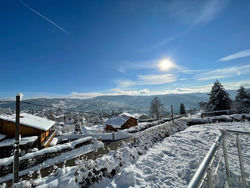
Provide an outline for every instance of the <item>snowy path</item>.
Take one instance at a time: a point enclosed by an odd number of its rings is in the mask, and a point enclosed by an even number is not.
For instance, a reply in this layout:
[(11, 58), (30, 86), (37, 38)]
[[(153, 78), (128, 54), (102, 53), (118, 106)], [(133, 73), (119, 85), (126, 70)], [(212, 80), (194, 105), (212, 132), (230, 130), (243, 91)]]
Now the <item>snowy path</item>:
[[(153, 147), (144, 155), (140, 156), (135, 164), (129, 164), (111, 179), (106, 178), (91, 187), (186, 187), (199, 165), (199, 164), (206, 154), (219, 133), (219, 129), (229, 129), (246, 131), (250, 131), (250, 122), (246, 123), (226, 123), (214, 124), (196, 125), (188, 128), (167, 138), (162, 142)], [(239, 175), (238, 160), (236, 153), (236, 148), (231, 146), (235, 146), (235, 141), (233, 138), (229, 138), (227, 142), (227, 146), (232, 147), (229, 151), (229, 155), (231, 152), (230, 163), (230, 169), (234, 169), (235, 173)], [(247, 162), (250, 158), (250, 154), (249, 150), (250, 146), (250, 138), (246, 137), (242, 137), (242, 142), (245, 149), (244, 157), (245, 163), (245, 171), (250, 173), (250, 166)], [(248, 173), (248, 178), (250, 178)]]

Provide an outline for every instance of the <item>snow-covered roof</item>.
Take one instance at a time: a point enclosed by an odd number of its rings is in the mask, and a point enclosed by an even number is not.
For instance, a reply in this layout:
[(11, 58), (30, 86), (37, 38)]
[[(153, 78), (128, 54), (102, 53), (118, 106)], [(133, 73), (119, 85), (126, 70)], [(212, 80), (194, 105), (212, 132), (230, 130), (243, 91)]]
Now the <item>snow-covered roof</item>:
[(125, 113), (120, 114), (118, 117), (113, 117), (109, 119), (104, 123), (107, 125), (112, 125), (112, 127), (117, 128), (121, 128), (121, 127), (128, 119), (132, 117), (135, 118), (130, 114), (125, 112)]
[[(50, 120), (29, 114), (25, 113), (21, 113), (20, 116), (20, 124), (23, 125), (37, 129), (46, 131), (50, 128), (55, 124), (55, 122)], [(11, 115), (0, 115), (0, 119), (7, 120), (5, 121), (15, 122), (16, 120), (15, 114)]]
[(124, 116), (131, 117), (135, 118), (135, 116), (126, 112), (121, 113), (119, 116)]
[(59, 116), (53, 115), (53, 117), (57, 119), (62, 118), (64, 118), (64, 114), (60, 115), (57, 115)]

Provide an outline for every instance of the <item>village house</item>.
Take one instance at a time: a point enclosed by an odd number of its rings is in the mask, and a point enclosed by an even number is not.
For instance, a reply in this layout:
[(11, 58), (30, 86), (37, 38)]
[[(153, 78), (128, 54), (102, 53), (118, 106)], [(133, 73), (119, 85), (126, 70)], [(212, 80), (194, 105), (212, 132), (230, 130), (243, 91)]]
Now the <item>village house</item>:
[(66, 122), (66, 117), (63, 113), (62, 115), (57, 115), (59, 116), (53, 115), (53, 119), (52, 117), (51, 119), (57, 122)]
[(123, 113), (121, 114), (117, 117), (113, 117), (109, 119), (105, 122), (105, 127), (106, 125), (105, 129), (107, 132), (112, 131), (116, 131), (122, 129), (127, 129), (133, 126), (137, 126), (138, 125), (137, 120), (136, 118), (131, 115), (127, 113)]
[[(21, 137), (30, 136), (38, 136), (39, 140), (38, 145), (39, 143), (39, 147), (43, 148), (44, 147), (48, 147), (55, 136), (56, 135), (56, 131), (52, 129), (52, 128), (55, 123), (55, 122), (50, 120), (29, 114), (25, 113), (21, 113), (20, 116), (20, 133)], [(0, 133), (7, 135), (10, 137), (14, 138), (15, 136), (15, 131), (16, 127), (15, 123), (16, 119), (15, 115), (0, 115)]]

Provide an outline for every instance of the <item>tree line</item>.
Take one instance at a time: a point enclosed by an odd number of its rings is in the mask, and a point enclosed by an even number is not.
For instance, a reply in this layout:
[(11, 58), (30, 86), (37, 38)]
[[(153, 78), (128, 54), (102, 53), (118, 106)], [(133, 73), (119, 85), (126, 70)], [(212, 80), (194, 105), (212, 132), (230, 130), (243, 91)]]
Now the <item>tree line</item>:
[[(154, 97), (150, 104), (150, 115), (152, 119), (154, 119), (158, 120), (164, 117), (166, 117), (167, 114), (163, 104), (161, 102), (158, 98), (159, 97)], [(180, 106), (180, 114), (186, 114), (185, 107), (183, 103), (181, 103)]]
[[(237, 113), (250, 113), (250, 93), (247, 89), (242, 86), (237, 90), (237, 94), (234, 100), (230, 99), (230, 94), (226, 91), (221, 83), (217, 80), (216, 80), (213, 85), (211, 90), (209, 94), (209, 101), (207, 102), (200, 102), (200, 108), (204, 110), (206, 112), (210, 112), (228, 110), (232, 110)], [(166, 117), (167, 114), (163, 104), (161, 102), (157, 97), (154, 97), (150, 104), (150, 114), (151, 118), (156, 119), (160, 119), (164, 117)], [(183, 103), (180, 104), (179, 114), (186, 114), (186, 112), (185, 107)]]
[(216, 80), (209, 94), (209, 101), (207, 102), (200, 102), (200, 106), (205, 112), (209, 112), (225, 110), (232, 110), (236, 112), (237, 113), (249, 113), (250, 111), (250, 93), (247, 89), (242, 86), (237, 90), (237, 94), (234, 100), (231, 99), (229, 94), (224, 88), (222, 84), (217, 80)]

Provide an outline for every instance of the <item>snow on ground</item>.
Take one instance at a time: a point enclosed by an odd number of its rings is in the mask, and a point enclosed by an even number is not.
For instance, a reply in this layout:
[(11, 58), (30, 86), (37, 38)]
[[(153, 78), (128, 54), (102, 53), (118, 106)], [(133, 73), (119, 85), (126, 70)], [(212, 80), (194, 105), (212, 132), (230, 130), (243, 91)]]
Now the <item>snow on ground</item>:
[[(92, 184), (91, 187), (97, 188), (102, 187), (186, 187), (216, 138), (220, 133), (219, 129), (226, 129), (246, 131), (250, 132), (250, 122), (240, 122), (220, 123), (195, 125), (183, 130), (186, 126), (185, 121), (181, 120), (176, 122), (181, 126), (174, 126), (170, 123), (161, 124), (147, 129), (141, 132), (134, 134), (136, 142), (124, 145), (116, 151), (110, 151), (109, 154), (95, 160), (78, 160), (77, 166), (69, 168), (64, 168), (59, 170), (58, 175), (45, 177), (42, 181), (38, 180), (32, 186), (53, 187), (57, 187), (64, 183), (68, 186), (77, 187)], [(235, 137), (228, 136), (227, 139), (227, 145), (229, 156), (230, 168), (233, 173), (233, 177), (237, 177), (240, 173), (236, 148)], [(245, 170), (247, 178), (248, 184), (250, 183), (250, 166), (247, 162), (250, 158), (250, 138), (246, 136), (241, 136), (243, 151)], [(160, 137), (164, 138), (165, 131), (172, 136), (166, 138), (161, 142), (157, 141), (156, 137)], [(101, 176), (103, 178), (97, 183), (93, 183), (94, 179), (98, 180)], [(174, 134), (178, 129), (183, 131)], [(101, 174), (96, 173), (101, 171)], [(86, 179), (87, 176), (91, 179)]]
[[(69, 181), (70, 187), (73, 180), (77, 181), (81, 186), (85, 187), (92, 183), (101, 177), (111, 177), (113, 173), (117, 171), (123, 164), (127, 164), (132, 161), (136, 161), (138, 157), (147, 151), (147, 149), (167, 136), (181, 130), (185, 129), (187, 126), (187, 120), (178, 120), (174, 126), (169, 122), (163, 123), (147, 129), (142, 132), (134, 133), (134, 139), (133, 145), (130, 143), (126, 144), (122, 147), (115, 151), (110, 150), (109, 154), (105, 155), (102, 157), (95, 160), (87, 160), (81, 159), (76, 161), (77, 168), (71, 167), (75, 169), (75, 177), (72, 177), (72, 171), (68, 168), (62, 169), (63, 174), (60, 173), (60, 175), (54, 174), (47, 177), (42, 178), (42, 182), (38, 181), (33, 181), (32, 186), (42, 185), (45, 187), (58, 187), (61, 181), (63, 181), (66, 179)], [(26, 182), (20, 182), (29, 184), (30, 181)]]
[[(38, 136), (22, 137), (22, 139), (20, 135), (20, 143), (18, 144), (23, 145), (24, 145), (31, 142), (35, 142), (37, 140)], [(0, 147), (10, 146), (14, 144), (15, 143), (15, 139), (6, 139), (0, 142)]]
[(201, 112), (202, 114), (201, 110), (200, 112), (194, 114), (190, 114), (189, 112), (189, 117), (194, 118), (201, 118)]
[(82, 132), (87, 134), (88, 133), (103, 133), (104, 131), (104, 125), (99, 125), (85, 126), (81, 125), (83, 126), (81, 126)]
[[(198, 120), (203, 121), (209, 123), (215, 121), (215, 120), (220, 121), (240, 121), (247, 118), (248, 119), (250, 119), (250, 114), (233, 114), (231, 115), (226, 115), (214, 116), (210, 117), (200, 118), (199, 115), (194, 116), (192, 117), (192, 121), (194, 120)], [(194, 118), (197, 117), (196, 119)]]
[[(70, 149), (74, 149), (74, 147), (78, 144), (86, 142), (92, 140), (92, 137), (84, 137), (86, 138), (81, 138), (76, 140), (72, 142), (67, 143), (58, 145), (55, 146), (42, 149), (36, 152), (30, 153), (28, 153), (23, 156), (19, 157), (19, 161), (23, 161), (22, 160), (35, 158), (37, 156), (42, 156), (49, 153), (54, 153), (62, 151), (60, 150)], [(10, 165), (8, 164), (13, 163), (13, 156), (10, 156), (12, 157), (2, 158), (0, 162), (0, 166)]]
[(4, 134), (0, 134), (0, 141), (7, 137), (8, 136)]
[[(82, 155), (98, 149), (99, 148), (104, 147), (104, 144), (101, 142), (95, 140), (94, 142), (90, 144), (84, 145), (76, 149), (66, 152), (62, 153), (58, 156), (48, 159), (37, 165), (21, 171), (19, 173), (20, 176), (22, 176), (29, 173), (31, 171), (36, 171), (42, 168), (44, 168), (60, 163), (70, 159), (72, 159)], [(7, 174), (9, 175), (2, 176), (0, 179), (0, 183), (3, 182), (7, 181), (12, 179), (13, 175), (11, 174)], [(80, 138), (79, 140), (75, 141), (74, 142), (71, 146), (74, 144), (81, 143), (79, 142)], [(31, 152), (29, 155), (33, 155), (39, 152), (39, 151), (32, 154)], [(56, 147), (55, 145), (54, 148)], [(48, 149), (50, 148), (45, 148)], [(20, 161), (22, 158), (21, 156), (21, 158)], [(52, 146), (51, 148), (53, 148)], [(41, 149), (40, 151), (42, 151)], [(39, 154), (41, 154), (40, 152)], [(63, 177), (62, 178), (63, 180)]]
[(114, 132), (114, 136), (113, 138), (113, 133), (95, 133), (79, 134), (71, 134), (65, 135), (67, 134), (58, 137), (59, 142), (64, 139), (68, 139), (71, 140), (81, 138), (92, 136), (91, 137), (104, 141), (117, 140), (118, 140), (127, 138), (131, 136), (130, 134), (124, 131), (120, 131), (118, 132)]
[(58, 138), (55, 137), (55, 139), (54, 137), (50, 144), (50, 146), (54, 146), (57, 145), (58, 141)]
[[(155, 145), (144, 155), (140, 156), (135, 164), (130, 163), (117, 174), (115, 175), (113, 179), (105, 178), (101, 181), (92, 185), (92, 187), (167, 187), (186, 187), (204, 157), (220, 132), (218, 129), (228, 129), (246, 131), (250, 132), (250, 123), (221, 123), (219, 124), (212, 124), (198, 125), (190, 127), (185, 130), (175, 134), (167, 138), (162, 142)], [(227, 146), (230, 147), (229, 152), (230, 168), (238, 175), (240, 174), (236, 152), (237, 152), (236, 148), (235, 139), (228, 137)], [(245, 172), (247, 172), (248, 181), (250, 181), (250, 163), (245, 162), (250, 160), (250, 154), (249, 150), (250, 146), (250, 141), (249, 137), (242, 136), (242, 141), (245, 163)]]
[[(137, 132), (142, 131), (151, 127), (152, 127), (164, 124), (164, 123), (169, 122), (173, 119), (169, 118), (163, 118), (165, 119), (158, 120), (147, 122), (139, 122), (137, 126), (129, 127), (131, 128), (127, 129), (122, 130), (122, 131), (130, 133), (134, 133)], [(180, 118), (182, 117), (184, 119), (182, 116), (176, 116), (174, 121), (175, 121)]]

